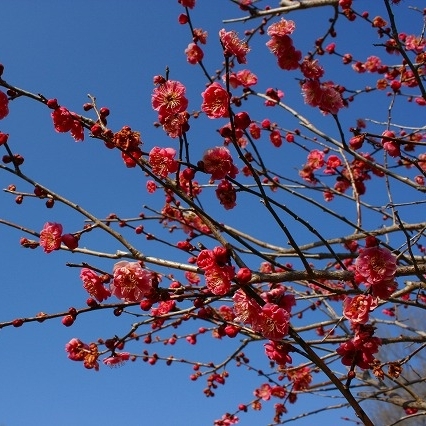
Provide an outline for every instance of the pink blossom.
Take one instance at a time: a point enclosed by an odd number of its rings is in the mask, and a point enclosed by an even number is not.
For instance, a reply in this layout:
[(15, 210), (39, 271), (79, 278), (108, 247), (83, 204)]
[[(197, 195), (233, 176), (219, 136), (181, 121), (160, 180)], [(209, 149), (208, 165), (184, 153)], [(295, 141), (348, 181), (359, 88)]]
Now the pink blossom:
[[(235, 271), (233, 267), (222, 261), (219, 248), (214, 249), (216, 250), (202, 250), (197, 257), (197, 266), (203, 269), (207, 287), (213, 294), (222, 295), (228, 293), (231, 287), (231, 279), (235, 276)], [(226, 253), (224, 257), (227, 257)]]
[(321, 151), (314, 149), (309, 152), (307, 159), (307, 165), (309, 165), (313, 171), (321, 168), (323, 167), (325, 163), (324, 159), (325, 155), (323, 151)]
[(289, 51), (293, 46), (293, 42), (291, 38), (287, 35), (283, 35), (285, 36), (276, 37), (272, 37), (266, 44), (266, 45), (273, 54), (278, 57), (283, 55), (284, 53)]
[(188, 123), (189, 115), (186, 111), (166, 116), (159, 116), (159, 120), (162, 125), (164, 130), (170, 138), (175, 138), (180, 136), (184, 133), (188, 131), (190, 127)]
[(264, 344), (266, 356), (271, 360), (276, 362), (278, 365), (283, 366), (287, 364), (292, 364), (292, 359), (288, 352), (292, 349), (290, 345), (285, 343), (272, 340), (271, 339), (268, 343)]
[(353, 339), (346, 341), (348, 342), (341, 343), (339, 347), (336, 351), (342, 357), (341, 361), (343, 365), (350, 366), (354, 365), (358, 366), (363, 369), (369, 369), (375, 358), (374, 358), (373, 354), (378, 352), (378, 342), (375, 340), (378, 338), (371, 337), (372, 341), (364, 347), (360, 345), (356, 347)]
[(230, 95), (219, 83), (215, 82), (208, 87), (206, 89), (202, 94), (203, 100), (201, 107), (202, 111), (210, 118), (222, 118), (229, 117), (229, 109)]
[(190, 43), (186, 49), (185, 48), (185, 53), (187, 57), (187, 61), (191, 64), (196, 64), (203, 60), (204, 55), (203, 51), (198, 45), (194, 43)]
[(316, 107), (320, 105), (322, 98), (322, 92), (320, 82), (317, 80), (307, 80), (302, 86), (302, 91), (305, 103), (313, 107)]
[(157, 307), (151, 310), (151, 314), (154, 316), (162, 316), (174, 310), (176, 306), (176, 301), (174, 300), (170, 300), (166, 301), (160, 301), (160, 302)]
[(146, 188), (149, 193), (153, 193), (157, 190), (157, 186), (155, 182), (151, 180), (148, 180), (146, 183)]
[[(233, 72), (229, 74), (229, 83), (231, 87), (236, 88), (240, 86), (247, 87), (253, 86), (253, 85), (257, 84), (258, 79), (256, 75), (250, 71), (245, 69), (246, 70), (241, 70), (236, 73)], [(226, 81), (227, 76), (225, 75), (224, 75), (222, 80)]]
[(362, 250), (355, 262), (356, 271), (359, 276), (363, 278), (364, 282), (369, 285), (378, 285), (385, 282), (393, 281), (397, 267), (396, 262), (396, 256), (394, 256), (388, 248), (378, 247), (370, 247)]
[(274, 23), (269, 26), (267, 30), (267, 34), (272, 37), (273, 36), (281, 37), (285, 35), (288, 35), (293, 33), (295, 29), (295, 25), (294, 21), (290, 20), (287, 20), (282, 18), (279, 22)]
[(239, 39), (237, 33), (234, 31), (227, 31), (223, 28), (219, 33), (220, 40), (224, 49), (225, 56), (235, 56), (239, 64), (246, 64), (246, 56), (250, 49), (249, 48), (246, 42)]
[(226, 266), (212, 268), (205, 271), (205, 276), (206, 284), (208, 288), (213, 294), (218, 295), (224, 295), (228, 293), (231, 287), (231, 280), (235, 274), (234, 267), (228, 265), (224, 265)]
[(372, 56), (368, 57), (364, 64), (363, 64), (365, 69), (370, 72), (377, 72), (378, 70), (382, 65), (381, 60), (379, 57), (375, 56)]
[(119, 353), (117, 352), (112, 355), (112, 356), (108, 357), (103, 360), (103, 363), (111, 367), (117, 367), (123, 365), (130, 358), (130, 354), (127, 352), (123, 352)]
[(256, 398), (260, 398), (266, 401), (270, 400), (271, 396), (271, 386), (267, 383), (263, 384), (259, 387), (260, 388), (255, 389), (254, 394)]
[(167, 148), (153, 147), (149, 154), (149, 164), (151, 165), (153, 173), (160, 177), (165, 178), (169, 175), (168, 174), (176, 172), (178, 168), (178, 162), (174, 158), (176, 154), (176, 150), (172, 148)]
[(369, 312), (373, 311), (378, 305), (377, 299), (374, 298), (370, 295), (358, 295), (354, 297), (346, 297), (343, 303), (343, 315), (353, 323), (358, 324), (365, 324), (369, 319)]
[(301, 71), (303, 74), (305, 78), (315, 79), (319, 79), (320, 78), (324, 75), (324, 71), (323, 67), (319, 65), (317, 60), (314, 60), (304, 59), (300, 66)]
[(57, 107), (51, 114), (53, 121), (54, 127), (57, 132), (66, 132), (70, 131), (74, 123), (74, 119), (70, 111), (64, 107)]
[(61, 239), (63, 228), (61, 224), (56, 223), (46, 222), (40, 234), (40, 246), (44, 248), (44, 252), (49, 253), (60, 248), (61, 244)]
[(339, 92), (333, 87), (332, 83), (325, 83), (321, 84), (318, 80), (307, 80), (302, 86), (302, 91), (305, 102), (311, 106), (320, 108), (325, 113), (337, 114), (339, 110), (343, 107), (343, 101)]
[(236, 190), (230, 182), (226, 180), (222, 180), (218, 185), (217, 189), (215, 191), (216, 195), (219, 200), (221, 205), (223, 205), (226, 210), (230, 210), (236, 206)]
[(211, 173), (211, 180), (222, 180), (228, 175), (233, 178), (237, 175), (238, 169), (233, 163), (232, 157), (230, 151), (225, 147), (216, 147), (207, 150), (204, 154), (202, 159), (204, 167), (204, 171), (207, 173)]
[(165, 117), (185, 111), (188, 105), (188, 101), (185, 95), (186, 89), (184, 85), (177, 81), (169, 80), (154, 89), (152, 96), (152, 108), (158, 112), (160, 116)]
[(263, 336), (271, 340), (281, 340), (288, 332), (290, 318), (290, 314), (284, 309), (273, 303), (266, 303), (261, 309), (260, 315), (256, 318), (252, 324), (254, 330), (261, 333)]
[(128, 302), (139, 302), (145, 295), (149, 293), (152, 287), (152, 274), (146, 270), (142, 269), (141, 265), (137, 262), (120, 261), (114, 265), (113, 272), (113, 280), (110, 286), (111, 292), (113, 294), (118, 298)]
[(197, 257), (197, 258), (196, 262), (198, 267), (204, 270), (206, 270), (215, 266), (216, 264), (215, 258), (212, 250), (208, 250), (204, 249), (206, 250), (201, 250)]
[(246, 295), (246, 294), (243, 290), (239, 289), (234, 294), (233, 298), (234, 305), (234, 309), (236, 316), (236, 320), (245, 323), (253, 323), (257, 317), (258, 318), (261, 313), (261, 308), (259, 304), (254, 300)]
[(296, 50), (294, 46), (291, 46), (284, 50), (279, 51), (277, 57), (278, 61), (278, 65), (281, 69), (286, 70), (295, 70), (299, 68), (299, 61), (301, 60), (302, 54), (300, 50)]
[(293, 390), (295, 391), (304, 390), (308, 388), (312, 380), (311, 369), (307, 366), (301, 367), (294, 369), (289, 369), (287, 375), (288, 379), (293, 382)]
[(89, 350), (89, 345), (85, 344), (78, 339), (77, 338), (73, 338), (65, 345), (65, 349), (68, 354), (68, 358), (74, 361), (83, 361), (86, 355), (86, 354)]
[(98, 276), (95, 272), (90, 269), (86, 268), (82, 268), (80, 273), (80, 277), (83, 282), (83, 288), (88, 292), (90, 296), (94, 298), (99, 302), (103, 301), (110, 297), (111, 293), (108, 289), (104, 287), (103, 283), (100, 276)]
[(319, 107), (324, 113), (338, 114), (339, 109), (343, 108), (343, 101), (341, 96), (339, 92), (333, 87), (329, 84), (324, 84), (322, 88), (322, 98)]
[(188, 271), (186, 272), (185, 273), (185, 277), (191, 285), (192, 284), (197, 285), (199, 284), (201, 280), (199, 275), (194, 272), (190, 272)]
[(81, 123), (78, 119), (76, 115), (72, 113), (72, 114), (74, 118), (70, 131), (72, 137), (73, 137), (76, 142), (85, 140), (84, 139), (84, 129)]

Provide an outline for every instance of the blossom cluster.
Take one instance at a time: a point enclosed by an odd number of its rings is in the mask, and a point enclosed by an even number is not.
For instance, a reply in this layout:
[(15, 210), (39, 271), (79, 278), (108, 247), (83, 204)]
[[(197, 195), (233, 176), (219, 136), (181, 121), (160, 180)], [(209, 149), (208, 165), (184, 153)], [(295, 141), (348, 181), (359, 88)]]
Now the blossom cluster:
[(363, 282), (368, 288), (373, 296), (383, 299), (388, 299), (395, 290), (397, 286), (395, 280), (395, 276), (397, 265), (396, 260), (396, 256), (392, 254), (390, 250), (384, 247), (373, 246), (362, 249), (355, 262), (355, 277), (358, 282)]
[(354, 337), (347, 341), (340, 344), (339, 348), (335, 351), (343, 358), (341, 360), (342, 364), (351, 367), (357, 366), (363, 369), (370, 369), (375, 359), (374, 354), (378, 352), (381, 342), (380, 338), (374, 336), (374, 326), (360, 324), (355, 326), (355, 333)]
[(154, 82), (158, 84), (156, 88), (154, 89), (151, 100), (153, 109), (158, 112), (158, 120), (163, 126), (163, 128), (170, 137), (175, 138), (182, 135), (185, 132), (189, 130), (189, 125), (188, 123), (189, 115), (186, 110), (188, 105), (188, 100), (185, 95), (186, 89), (184, 85), (178, 81), (170, 80), (166, 80), (160, 76), (154, 77)]
[(70, 132), (75, 141), (84, 141), (84, 129), (79, 118), (75, 113), (71, 112), (66, 108), (59, 105), (56, 99), (51, 99), (47, 101), (47, 105), (54, 111), (51, 114), (55, 130), (62, 133)]
[(197, 257), (197, 266), (201, 268), (204, 272), (207, 287), (214, 295), (225, 295), (231, 290), (231, 281), (235, 274), (234, 267), (229, 264), (229, 255), (226, 249), (222, 247), (217, 247), (212, 250), (202, 250)]
[[(236, 315), (236, 320), (246, 324), (250, 324), (253, 330), (258, 332), (266, 338), (272, 340), (279, 340), (288, 334), (291, 308), (295, 303), (294, 296), (285, 294), (285, 289), (279, 287), (271, 291), (261, 295), (264, 302), (262, 306), (255, 300), (246, 294), (243, 289), (238, 289), (233, 296), (234, 308)], [(267, 355), (282, 360), (288, 359), (286, 354), (283, 348), (279, 348), (275, 345), (267, 348)]]

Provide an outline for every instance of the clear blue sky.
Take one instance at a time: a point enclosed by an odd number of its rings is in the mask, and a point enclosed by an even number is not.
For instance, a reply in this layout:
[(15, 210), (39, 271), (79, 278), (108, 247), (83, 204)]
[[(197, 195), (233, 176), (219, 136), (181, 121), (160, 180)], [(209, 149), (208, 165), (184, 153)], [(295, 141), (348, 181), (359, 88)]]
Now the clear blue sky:
[[(151, 107), (152, 77), (170, 67), (170, 78), (182, 81), (187, 86), (191, 111), (199, 108), (205, 80), (198, 68), (187, 64), (183, 51), (190, 41), (187, 27), (177, 24), (177, 17), (184, 10), (175, 0), (149, 1), (55, 1), (3, 0), (1, 5), (0, 62), (5, 65), (4, 79), (19, 87), (51, 98), (79, 113), (88, 93), (96, 96), (99, 106), (108, 106), (112, 112), (107, 124), (116, 131), (126, 124), (140, 131), (147, 150), (155, 145), (172, 146), (174, 142), (152, 126), (157, 117)], [(239, 403), (251, 401), (254, 387), (264, 382), (252, 373), (232, 368), (228, 384), (218, 391), (215, 399), (206, 399), (202, 392), (206, 382), (190, 382), (191, 367), (184, 365), (151, 367), (139, 361), (117, 369), (101, 368), (100, 372), (87, 371), (82, 366), (67, 359), (63, 346), (74, 336), (86, 341), (124, 333), (132, 320), (127, 317), (116, 320), (110, 312), (98, 312), (78, 319), (72, 327), (66, 329), (58, 319), (42, 324), (25, 324), (21, 329), (7, 328), (0, 330), (0, 343), (2, 350), (0, 400), (0, 426), (38, 426), (108, 425), (124, 424), (128, 426), (154, 425), (161, 426), (207, 425), (227, 411), (233, 411)], [(27, 99), (19, 99), (10, 106), (10, 116), (0, 123), (0, 130), (10, 134), (10, 144), (26, 158), (24, 170), (28, 175), (57, 191), (101, 217), (113, 212), (125, 217), (137, 216), (144, 204), (161, 206), (159, 197), (149, 196), (145, 190), (145, 178), (135, 169), (125, 169), (117, 152), (107, 150), (98, 142), (86, 137), (85, 142), (76, 144), (68, 134), (58, 135), (53, 130), (49, 110)], [(87, 296), (81, 286), (77, 269), (66, 268), (64, 263), (88, 260), (80, 255), (58, 252), (46, 255), (40, 250), (25, 250), (19, 246), (20, 232), (0, 226), (1, 267), (0, 280), (0, 321), (7, 321), (17, 317), (34, 315), (38, 312), (60, 312), (71, 306), (83, 307)], [(318, 112), (304, 106), (293, 74), (277, 71), (273, 57), (264, 46), (267, 38), (262, 38), (250, 54), (247, 67), (260, 76), (258, 91), (274, 86), (284, 90), (288, 102), (322, 123), (331, 122), (331, 117), (321, 118)], [(63, 222), (67, 232), (81, 228), (81, 218), (60, 206), (48, 211), (40, 201), (29, 199), (21, 206), (15, 205), (11, 196), (2, 195), (0, 216), (38, 231), (46, 221)], [(222, 64), (217, 34), (223, 26), (222, 19), (241, 16), (240, 10), (228, 1), (198, 1), (192, 16), (195, 27), (201, 27), (210, 34), (204, 63), (212, 74)], [(306, 50), (325, 28), (330, 9), (289, 14), (298, 24), (294, 37), (296, 47)], [(214, 130), (220, 125), (203, 118), (191, 123), (190, 144), (195, 156), (221, 142)], [(206, 336), (194, 347), (188, 347), (187, 357), (194, 360), (202, 353), (208, 358), (235, 346), (233, 341), (212, 341)], [(350, 50), (364, 60), (373, 47), (365, 45), (365, 38), (356, 25), (345, 25), (342, 43), (353, 40)], [(361, 102), (342, 113), (348, 128), (358, 118), (372, 114), (379, 106)], [(271, 420), (273, 403), (268, 403), (261, 412), (240, 416), (242, 425), (261, 425)], [(341, 415), (355, 417), (348, 411), (338, 414), (333, 412), (300, 421), (296, 425), (339, 424)], [(98, 234), (85, 240), (88, 247), (113, 252), (122, 247)], [(299, 403), (289, 407), (291, 415), (320, 406), (325, 401), (304, 396)], [(0, 187), (15, 183), (22, 191), (32, 191), (13, 176), (0, 173)], [(236, 221), (244, 228), (253, 229), (254, 218), (245, 208)], [(267, 363), (260, 345), (251, 350), (250, 356), (266, 367)], [(284, 117), (280, 111), (264, 111), (259, 103), (257, 120), (269, 114), (277, 121)], [(150, 255), (159, 255), (159, 248), (140, 239), (141, 250)], [(100, 267), (111, 268), (112, 261), (90, 259)], [(354, 0), (358, 10), (371, 5), (369, 0)], [(253, 24), (226, 26), (241, 33)], [(326, 69), (330, 79), (337, 79), (339, 71)], [(271, 229), (254, 226), (258, 237)], [(324, 233), (331, 237), (339, 225), (334, 224)], [(324, 224), (324, 218), (312, 218), (314, 226)], [(160, 347), (159, 351), (167, 355), (175, 349)], [(228, 220), (223, 210), (218, 207), (217, 214)], [(406, 2), (424, 7), (422, 0)], [(131, 346), (130, 351), (141, 351), (142, 346)], [(289, 129), (297, 127), (287, 116)], [(283, 154), (283, 165), (289, 159)], [(401, 6), (406, 21), (405, 6)]]

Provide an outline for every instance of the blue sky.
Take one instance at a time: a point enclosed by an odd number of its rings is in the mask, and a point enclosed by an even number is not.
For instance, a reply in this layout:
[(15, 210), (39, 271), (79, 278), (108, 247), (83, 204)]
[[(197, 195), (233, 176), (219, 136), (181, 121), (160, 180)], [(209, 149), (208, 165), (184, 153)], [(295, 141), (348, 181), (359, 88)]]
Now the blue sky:
[[(176, 143), (151, 124), (157, 119), (151, 107), (152, 77), (170, 68), (170, 79), (181, 80), (187, 87), (191, 111), (199, 108), (205, 80), (198, 67), (188, 65), (183, 52), (190, 40), (187, 27), (178, 25), (177, 18), (184, 9), (174, 0), (152, 2), (86, 1), (59, 2), (50, 0), (41, 2), (3, 0), (2, 7), (0, 62), (5, 65), (4, 80), (21, 88), (58, 100), (61, 105), (80, 113), (89, 93), (97, 97), (98, 105), (110, 107), (109, 127), (118, 131), (124, 124), (140, 131), (147, 150), (156, 145), (171, 146)], [(103, 311), (79, 317), (73, 327), (65, 328), (58, 319), (42, 324), (25, 324), (21, 329), (7, 328), (0, 330), (3, 361), (0, 368), (0, 426), (122, 424), (133, 426), (152, 424), (163, 426), (206, 425), (252, 398), (252, 390), (264, 381), (254, 374), (231, 367), (229, 381), (213, 399), (206, 399), (202, 392), (205, 382), (190, 382), (191, 367), (186, 365), (150, 366), (139, 361), (117, 369), (102, 368), (96, 373), (68, 360), (64, 350), (65, 343), (75, 336), (87, 341), (126, 332), (131, 321), (127, 316), (117, 319), (109, 312)], [(86, 136), (84, 143), (75, 143), (69, 135), (54, 133), (49, 110), (27, 99), (19, 99), (10, 106), (10, 115), (0, 123), (0, 130), (9, 133), (11, 146), (25, 157), (24, 173), (102, 217), (114, 212), (123, 217), (135, 217), (146, 203), (161, 209), (161, 197), (147, 195), (144, 177), (135, 169), (125, 169), (118, 153), (104, 148), (102, 144)], [(61, 312), (72, 306), (83, 307), (87, 296), (81, 286), (78, 269), (64, 267), (65, 263), (87, 261), (82, 255), (58, 252), (47, 255), (40, 250), (25, 250), (19, 246), (20, 232), (0, 226), (1, 261), (0, 320), (4, 321), (41, 312)], [(322, 124), (330, 125), (331, 119), (304, 105), (293, 73), (278, 72), (273, 57), (264, 46), (265, 37), (254, 44), (247, 67), (260, 76), (259, 92), (273, 86), (284, 90), (286, 101)], [(81, 217), (59, 205), (49, 211), (38, 200), (26, 199), (20, 207), (13, 202), (13, 197), (3, 193), (0, 217), (39, 231), (46, 221), (61, 222), (69, 233), (82, 227)], [(192, 14), (194, 26), (209, 31), (209, 44), (206, 50), (205, 65), (211, 73), (221, 66), (221, 48), (215, 36), (223, 26), (222, 19), (241, 16), (241, 12), (228, 1), (212, 2), (199, 0)], [(296, 21), (295, 46), (305, 51), (312, 46), (312, 40), (324, 32), (331, 9), (316, 10), (287, 16)], [(271, 242), (275, 242), (274, 229), (266, 224), (257, 225), (257, 206), (247, 206), (241, 197), (239, 215), (235, 217), (214, 206), (212, 211), (223, 220), (252, 232), (259, 238), (266, 233)], [(221, 143), (215, 131), (222, 124), (201, 118), (191, 122), (190, 143), (194, 158), (207, 148)], [(351, 51), (363, 60), (373, 48), (367, 27), (345, 24), (336, 42), (350, 44)], [(178, 346), (190, 358), (218, 356), (236, 345), (232, 341), (213, 341), (205, 336), (195, 347)], [(385, 119), (387, 100), (384, 96), (377, 104), (360, 101), (341, 113), (346, 126), (354, 125), (357, 118), (374, 115), (380, 107), (385, 107), (381, 120)], [(257, 101), (250, 106), (259, 120), (268, 116), (275, 120), (284, 120), (290, 130), (298, 124), (277, 110), (267, 110)], [(266, 424), (272, 417), (272, 404), (265, 403), (264, 410), (240, 416), (242, 425)], [(90, 248), (113, 252), (119, 248), (114, 241), (98, 233), (83, 241)], [(130, 234), (129, 238), (150, 255), (176, 256), (163, 248)], [(329, 236), (349, 230), (323, 217), (312, 216), (312, 226), (325, 226), (324, 235)], [(320, 406), (325, 402), (307, 396), (289, 409), (291, 415)], [(21, 191), (33, 191), (13, 176), (0, 173), (0, 187), (4, 188), (14, 182)], [(342, 415), (354, 417), (349, 410), (342, 413), (319, 414), (315, 421), (337, 424)], [(267, 367), (262, 347), (258, 345), (249, 350), (250, 357)], [(112, 268), (112, 262), (104, 259), (89, 259), (99, 267)], [(230, 24), (226, 27), (241, 32), (255, 23)], [(338, 65), (326, 69), (330, 79), (341, 77)], [(372, 6), (368, 0), (354, 0), (357, 10)], [(295, 152), (291, 167), (303, 165), (304, 158)], [(401, 4), (401, 21), (406, 24), (412, 17)], [(285, 168), (292, 153), (284, 153), (279, 160)], [(395, 110), (396, 118), (406, 118), (407, 108)], [(285, 199), (289, 207), (302, 208), (299, 201)], [(304, 231), (300, 233), (300, 244), (313, 238)], [(295, 423), (302, 426), (312, 424), (311, 418)], [(212, 193), (207, 205), (218, 203)], [(163, 355), (176, 349), (160, 347)], [(422, 1), (409, 1), (412, 5), (424, 6)], [(410, 199), (410, 195), (401, 194), (399, 200)], [(418, 125), (416, 116), (412, 113), (413, 125)], [(269, 149), (267, 159), (277, 154)], [(354, 218), (354, 211), (347, 211), (348, 217)], [(142, 346), (128, 349), (141, 352)]]

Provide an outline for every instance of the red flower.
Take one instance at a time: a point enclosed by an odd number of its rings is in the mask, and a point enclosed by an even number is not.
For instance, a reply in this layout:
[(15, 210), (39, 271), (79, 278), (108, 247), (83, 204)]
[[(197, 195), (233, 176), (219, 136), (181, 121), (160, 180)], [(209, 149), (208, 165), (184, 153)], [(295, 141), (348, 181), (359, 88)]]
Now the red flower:
[(234, 309), (236, 316), (236, 320), (240, 321), (244, 323), (254, 323), (255, 319), (259, 317), (261, 310), (260, 305), (254, 300), (247, 296), (243, 290), (239, 289), (235, 293), (232, 299), (234, 303)]
[(266, 344), (264, 345), (265, 349), (265, 353), (269, 359), (275, 361), (278, 365), (283, 366), (287, 364), (292, 364), (292, 359), (289, 353), (290, 349), (291, 351), (291, 346), (285, 343), (275, 341), (271, 340)]
[(5, 118), (8, 114), (9, 113), (8, 104), (8, 98), (6, 94), (0, 90), (0, 119), (1, 119)]
[(113, 272), (113, 281), (110, 286), (112, 295), (113, 294), (120, 299), (130, 302), (138, 302), (152, 289), (152, 274), (142, 268), (138, 262), (134, 262), (120, 261), (114, 265)]
[(260, 386), (260, 388), (255, 389), (254, 394), (256, 398), (260, 398), (266, 401), (270, 400), (272, 394), (271, 390), (272, 390), (271, 386), (269, 384), (265, 383)]
[(172, 148), (166, 148), (154, 147), (149, 154), (149, 163), (152, 168), (152, 172), (158, 176), (165, 178), (169, 175), (168, 174), (176, 172), (178, 168), (178, 162), (174, 158), (176, 154), (176, 150)]
[(84, 139), (84, 129), (82, 125), (79, 120), (74, 118), (70, 131), (70, 132), (72, 136), (76, 142), (85, 140)]
[(364, 345), (358, 344), (358, 346), (355, 346), (354, 339), (348, 341), (340, 344), (339, 348), (335, 351), (342, 357), (341, 361), (343, 365), (350, 366), (355, 365), (363, 369), (369, 369), (375, 358), (374, 358), (373, 354), (378, 352), (379, 339), (373, 337), (369, 337), (370, 342), (365, 341)]
[(337, 114), (338, 110), (343, 107), (343, 101), (339, 92), (333, 87), (331, 83), (323, 84), (316, 80), (307, 80), (302, 86), (302, 91), (304, 98), (305, 103), (306, 103), (313, 107), (318, 107), (325, 113)]
[(233, 267), (221, 262), (221, 257), (218, 255), (222, 252), (217, 248), (214, 250), (202, 250), (197, 257), (197, 266), (204, 270), (206, 283), (209, 290), (214, 294), (219, 295), (223, 295), (229, 292), (231, 285), (231, 279), (235, 276), (235, 271)]
[(202, 94), (203, 100), (201, 107), (202, 111), (210, 118), (220, 118), (229, 117), (229, 109), (230, 95), (219, 83), (215, 82), (208, 87)]
[(152, 106), (154, 110), (158, 111), (159, 115), (164, 119), (168, 116), (185, 111), (188, 105), (188, 101), (185, 95), (186, 89), (184, 85), (177, 81), (169, 80), (154, 89), (152, 97)]
[(235, 56), (239, 64), (246, 64), (246, 56), (250, 49), (249, 48), (246, 42), (239, 39), (237, 34), (235, 31), (231, 31), (227, 32), (224, 28), (219, 31), (220, 40), (224, 49), (225, 56)]
[(194, 43), (190, 43), (186, 49), (185, 48), (185, 53), (187, 56), (187, 61), (191, 64), (196, 64), (203, 60), (204, 55), (203, 51), (198, 45)]
[(119, 353), (117, 352), (111, 356), (103, 360), (103, 363), (111, 367), (117, 367), (122, 365), (130, 358), (130, 354), (126, 352)]
[(220, 201), (220, 204), (223, 205), (226, 210), (230, 210), (236, 206), (236, 190), (230, 182), (226, 180), (222, 180), (219, 184), (215, 192), (217, 197)]
[(279, 131), (277, 130), (273, 130), (270, 134), (269, 136), (270, 140), (275, 147), (280, 147), (282, 144), (282, 137)]
[(44, 248), (44, 252), (49, 253), (60, 248), (61, 244), (61, 238), (63, 229), (62, 224), (46, 222), (40, 234), (40, 246)]
[(358, 324), (365, 324), (369, 319), (369, 312), (373, 311), (378, 305), (377, 299), (374, 298), (370, 295), (358, 295), (354, 297), (346, 297), (343, 303), (343, 315), (353, 323)]
[(269, 26), (267, 30), (267, 34), (272, 37), (274, 36), (281, 37), (285, 35), (287, 35), (292, 34), (295, 29), (295, 25), (294, 21), (290, 20), (286, 20), (282, 18), (279, 22), (274, 23)]
[(313, 60), (305, 59), (304, 60), (300, 66), (301, 71), (303, 74), (305, 78), (315, 79), (319, 79), (320, 78), (324, 75), (324, 71), (323, 67), (319, 65), (317, 60)]
[(379, 285), (385, 282), (393, 281), (397, 267), (396, 264), (396, 258), (389, 249), (380, 247), (370, 247), (362, 250), (355, 263), (356, 271), (366, 284), (371, 285)]
[(87, 268), (83, 268), (80, 273), (80, 277), (83, 282), (83, 287), (88, 293), (91, 297), (95, 298), (98, 302), (102, 302), (111, 296), (111, 292), (106, 288), (105, 288), (101, 279), (95, 272)]
[(308, 388), (312, 380), (311, 369), (307, 367), (301, 367), (296, 369), (292, 369), (288, 371), (287, 375), (289, 380), (293, 381), (293, 390), (295, 391), (304, 390)]
[(221, 266), (217, 266), (210, 268), (205, 271), (205, 275), (206, 284), (208, 288), (213, 294), (218, 295), (224, 295), (228, 293), (231, 287), (231, 279), (234, 277), (235, 273), (234, 267), (227, 265)]
[(65, 345), (65, 349), (68, 354), (68, 358), (74, 361), (83, 361), (86, 355), (86, 354), (89, 350), (89, 345), (85, 344), (78, 339), (77, 338), (73, 338)]
[(74, 119), (70, 111), (64, 107), (57, 107), (51, 114), (53, 121), (54, 127), (57, 132), (66, 132), (70, 131), (74, 123)]
[[(233, 72), (229, 74), (229, 83), (231, 87), (236, 88), (240, 86), (247, 87), (257, 84), (258, 79), (257, 76), (250, 71), (248, 70), (242, 70), (235, 73)], [(222, 78), (225, 83), (227, 78), (225, 74)]]
[(228, 175), (233, 178), (238, 174), (238, 168), (234, 164), (229, 150), (225, 147), (214, 147), (216, 148), (209, 149), (205, 152), (202, 160), (204, 167), (204, 171), (207, 173), (211, 173), (211, 180), (219, 180), (223, 179)]
[(265, 337), (271, 340), (281, 340), (288, 332), (290, 318), (290, 314), (284, 309), (273, 303), (266, 303), (261, 309), (260, 315), (255, 320), (252, 324), (253, 329), (261, 333)]

